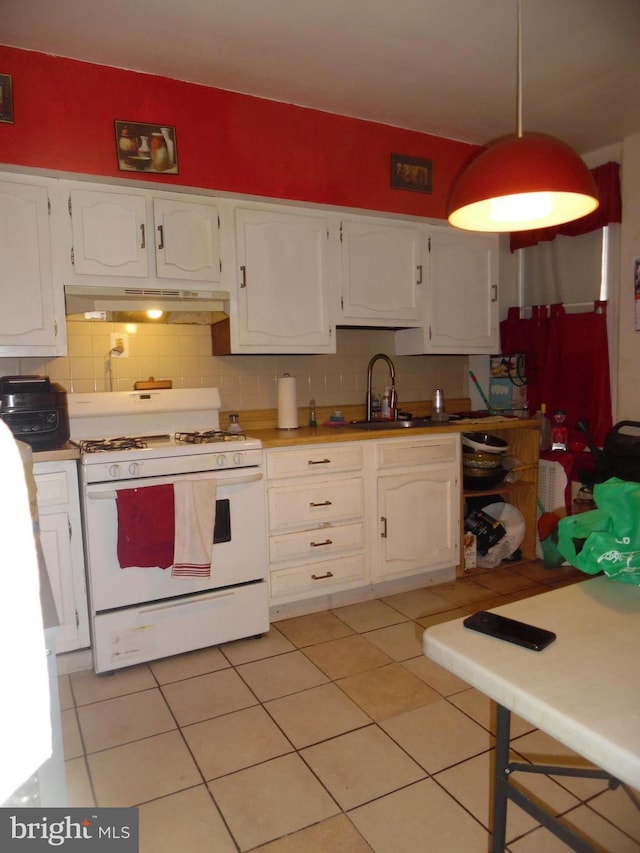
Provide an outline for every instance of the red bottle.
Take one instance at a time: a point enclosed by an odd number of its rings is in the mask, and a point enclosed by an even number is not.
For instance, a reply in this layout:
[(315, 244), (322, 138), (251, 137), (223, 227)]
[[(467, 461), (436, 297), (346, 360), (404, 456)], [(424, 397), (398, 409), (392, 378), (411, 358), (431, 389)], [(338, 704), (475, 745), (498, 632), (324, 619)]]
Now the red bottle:
[(568, 430), (565, 424), (566, 420), (566, 412), (563, 410), (556, 410), (554, 414), (553, 423), (551, 430), (551, 450), (556, 451), (567, 451)]

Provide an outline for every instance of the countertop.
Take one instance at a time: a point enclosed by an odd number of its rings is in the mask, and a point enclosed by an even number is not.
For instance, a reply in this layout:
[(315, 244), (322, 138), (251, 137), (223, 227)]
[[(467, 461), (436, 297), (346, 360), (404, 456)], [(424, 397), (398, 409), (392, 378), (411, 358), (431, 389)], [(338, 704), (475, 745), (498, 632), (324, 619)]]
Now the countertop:
[(36, 463), (61, 461), (76, 460), (80, 458), (79, 448), (68, 442), (62, 447), (54, 450), (38, 451), (33, 451), (33, 462)]
[[(251, 415), (247, 413), (240, 413), (240, 417), (247, 435), (259, 439), (265, 448), (290, 447), (312, 444), (394, 438), (429, 435), (435, 432), (442, 433), (458, 433), (472, 431), (510, 430), (523, 427), (539, 429), (539, 421), (533, 418), (525, 419), (495, 415), (438, 423), (418, 428), (395, 428), (379, 430), (358, 429), (346, 425), (310, 427), (306, 426), (286, 430), (264, 425), (270, 420), (277, 423), (275, 411), (273, 417), (254, 419), (257, 425), (253, 427)], [(78, 447), (68, 442), (59, 449), (44, 451), (34, 451), (33, 456), (34, 463), (76, 460), (80, 457)], [(225, 413), (221, 413), (221, 424), (226, 423)]]
[(261, 440), (264, 448), (286, 447), (310, 444), (397, 438), (405, 438), (413, 436), (423, 436), (435, 433), (458, 433), (476, 431), (507, 430), (521, 428), (539, 428), (539, 420), (533, 419), (507, 418), (503, 416), (489, 416), (475, 419), (471, 418), (455, 421), (434, 423), (428, 426), (416, 428), (396, 428), (377, 430), (358, 429), (348, 426), (324, 426), (312, 427), (304, 426), (297, 429), (285, 430), (274, 428), (250, 429), (246, 433)]

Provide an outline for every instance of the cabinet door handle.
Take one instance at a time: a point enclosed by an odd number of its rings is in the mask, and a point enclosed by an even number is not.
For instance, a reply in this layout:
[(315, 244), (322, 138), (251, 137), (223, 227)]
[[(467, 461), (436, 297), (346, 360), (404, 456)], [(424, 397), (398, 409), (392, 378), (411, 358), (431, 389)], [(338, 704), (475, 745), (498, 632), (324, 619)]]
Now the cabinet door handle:
[(246, 275), (246, 268), (245, 264), (240, 266), (241, 274), (241, 278), (240, 287), (242, 288), (246, 288), (247, 284)]
[(308, 465), (313, 465), (330, 464), (331, 460), (327, 458), (323, 458), (325, 459), (317, 460), (308, 460)]
[(423, 283), (423, 265), (421, 264), (417, 266), (417, 268), (418, 278), (416, 283), (419, 285)]
[(159, 225), (157, 229), (159, 233), (160, 243), (159, 241), (158, 249), (163, 251), (164, 247), (164, 229), (163, 225)]
[(387, 538), (387, 518), (383, 516), (380, 519), (380, 520), (383, 526), (381, 534), (381, 538)]
[(141, 233), (141, 243), (140, 248), (145, 250), (146, 246), (146, 238), (145, 225), (141, 223), (140, 227)]
[(332, 572), (331, 571), (327, 571), (324, 575), (320, 575), (312, 574), (311, 577), (314, 580), (318, 580), (322, 579), (331, 578), (334, 576)]
[(498, 288), (497, 284), (493, 284), (492, 286), (491, 284), (491, 302), (496, 302), (498, 299)]
[(308, 506), (313, 507), (332, 506), (332, 502), (330, 500), (326, 500), (322, 502), (310, 502)]
[(329, 539), (327, 539), (321, 542), (310, 542), (310, 547), (314, 548), (319, 547), (331, 545), (333, 544), (333, 540)]

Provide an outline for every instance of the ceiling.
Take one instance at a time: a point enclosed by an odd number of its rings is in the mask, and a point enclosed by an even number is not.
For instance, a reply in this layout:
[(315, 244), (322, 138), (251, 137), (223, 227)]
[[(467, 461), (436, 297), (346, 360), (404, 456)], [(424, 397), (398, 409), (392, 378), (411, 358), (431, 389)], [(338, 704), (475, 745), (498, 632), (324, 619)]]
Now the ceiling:
[[(0, 0), (0, 40), (2, 44), (178, 79), (481, 144), (513, 131), (516, 126), (516, 63), (517, 0), (108, 0)], [(584, 155), (640, 131), (640, 112), (637, 95), (640, 78), (640, 0), (522, 0), (523, 130), (546, 132), (563, 139)]]

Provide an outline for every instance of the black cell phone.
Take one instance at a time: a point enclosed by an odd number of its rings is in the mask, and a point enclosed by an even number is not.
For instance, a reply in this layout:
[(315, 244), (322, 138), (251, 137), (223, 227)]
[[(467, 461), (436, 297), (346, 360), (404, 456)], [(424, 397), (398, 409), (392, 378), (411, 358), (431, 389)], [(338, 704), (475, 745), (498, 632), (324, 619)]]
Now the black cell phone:
[(535, 651), (541, 651), (556, 640), (556, 634), (550, 631), (487, 611), (480, 611), (462, 620), (464, 626), (471, 629), (505, 641), (513, 643)]

